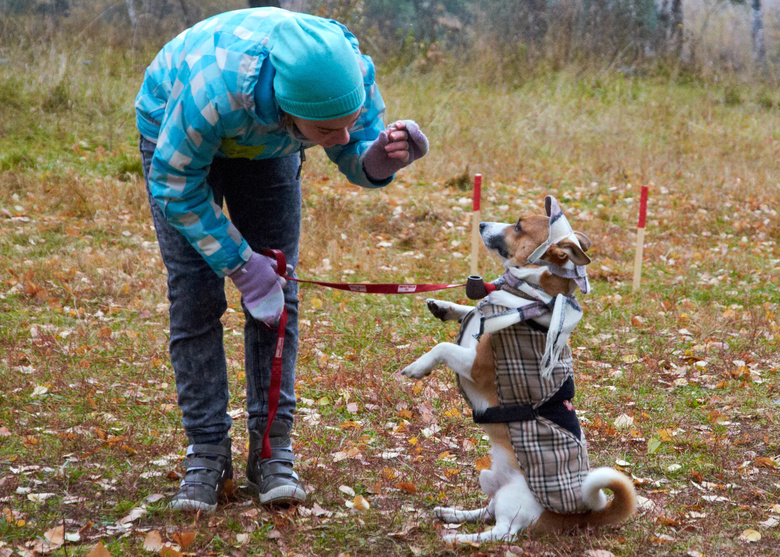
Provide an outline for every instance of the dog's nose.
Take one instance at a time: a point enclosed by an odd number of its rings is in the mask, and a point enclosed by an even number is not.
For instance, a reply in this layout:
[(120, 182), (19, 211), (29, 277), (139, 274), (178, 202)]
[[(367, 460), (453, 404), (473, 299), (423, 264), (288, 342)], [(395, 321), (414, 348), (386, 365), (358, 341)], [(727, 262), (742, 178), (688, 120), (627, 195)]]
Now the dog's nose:
[(487, 224), (486, 222), (482, 222), (479, 225), (479, 229), (481, 233), (485, 228), (486, 228)]

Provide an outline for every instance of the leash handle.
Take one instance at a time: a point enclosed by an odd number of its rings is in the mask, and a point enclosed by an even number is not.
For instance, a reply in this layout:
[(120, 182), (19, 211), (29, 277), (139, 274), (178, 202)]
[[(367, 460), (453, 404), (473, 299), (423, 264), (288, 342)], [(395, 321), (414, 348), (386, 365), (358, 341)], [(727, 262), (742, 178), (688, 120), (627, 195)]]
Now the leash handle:
[[(278, 409), (280, 395), (282, 372), (282, 357), (284, 345), (286, 325), (288, 317), (286, 305), (282, 312), (277, 328), (278, 332), (277, 341), (272, 363), (271, 374), (268, 396), (268, 408), (267, 425), (263, 437), (260, 458), (266, 459), (271, 457), (270, 430)], [(276, 271), (279, 276), (286, 278), (286, 257), (282, 251), (273, 249), (264, 249), (261, 253), (276, 260), (277, 267)]]

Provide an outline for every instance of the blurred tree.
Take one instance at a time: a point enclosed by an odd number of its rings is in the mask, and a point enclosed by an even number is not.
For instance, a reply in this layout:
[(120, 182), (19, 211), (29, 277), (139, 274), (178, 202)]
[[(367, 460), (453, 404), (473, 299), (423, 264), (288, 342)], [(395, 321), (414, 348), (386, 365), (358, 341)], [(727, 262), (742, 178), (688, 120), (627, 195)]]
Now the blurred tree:
[(248, 0), (248, 5), (250, 8), (267, 7), (282, 7), (280, 0)]
[(21, 0), (0, 0), (0, 13), (8, 14), (36, 12), (51, 17), (64, 17), (69, 15), (70, 7), (70, 0), (43, 0), (39, 1)]
[(38, 11), (48, 17), (56, 18), (57, 17), (68, 17), (70, 10), (70, 4), (69, 0), (51, 0), (44, 2), (40, 2), (37, 7), (37, 11)]
[(766, 62), (766, 52), (763, 29), (763, 16), (761, 0), (752, 0), (751, 7), (752, 18), (751, 31), (754, 60), (762, 67)]
[(137, 28), (140, 25), (151, 28), (158, 24), (167, 16), (174, 16), (179, 18), (188, 27), (196, 23), (199, 18), (199, 14), (197, 9), (193, 10), (186, 0), (125, 0), (128, 15), (133, 26)]

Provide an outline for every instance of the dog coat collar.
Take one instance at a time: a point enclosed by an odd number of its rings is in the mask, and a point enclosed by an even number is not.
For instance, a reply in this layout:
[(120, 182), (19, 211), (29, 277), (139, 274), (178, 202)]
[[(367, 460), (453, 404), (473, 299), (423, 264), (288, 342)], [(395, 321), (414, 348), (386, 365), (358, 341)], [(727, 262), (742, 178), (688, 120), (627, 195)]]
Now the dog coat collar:
[(556, 244), (565, 239), (569, 239), (581, 247), (578, 239), (561, 209), (556, 199), (552, 196), (546, 196), (545, 201), (546, 214), (549, 218), (549, 231), (547, 240), (538, 246), (527, 259), (527, 263), (535, 265), (544, 265), (553, 274), (574, 280), (583, 293), (587, 293), (590, 289), (585, 266), (577, 266), (572, 262), (568, 262), (562, 267), (543, 260), (543, 256), (551, 246)]

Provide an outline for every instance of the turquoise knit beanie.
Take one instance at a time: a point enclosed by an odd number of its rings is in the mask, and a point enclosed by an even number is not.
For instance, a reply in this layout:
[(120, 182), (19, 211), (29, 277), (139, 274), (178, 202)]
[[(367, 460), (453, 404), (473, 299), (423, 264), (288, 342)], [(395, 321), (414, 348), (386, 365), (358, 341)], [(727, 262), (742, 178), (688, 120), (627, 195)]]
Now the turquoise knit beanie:
[(365, 90), (358, 55), (340, 27), (334, 23), (320, 18), (298, 16), (286, 18), (273, 31), (269, 58), (276, 71), (273, 84), (278, 105), (286, 113), (308, 120), (327, 120), (339, 118), (355, 113), (365, 101)]

